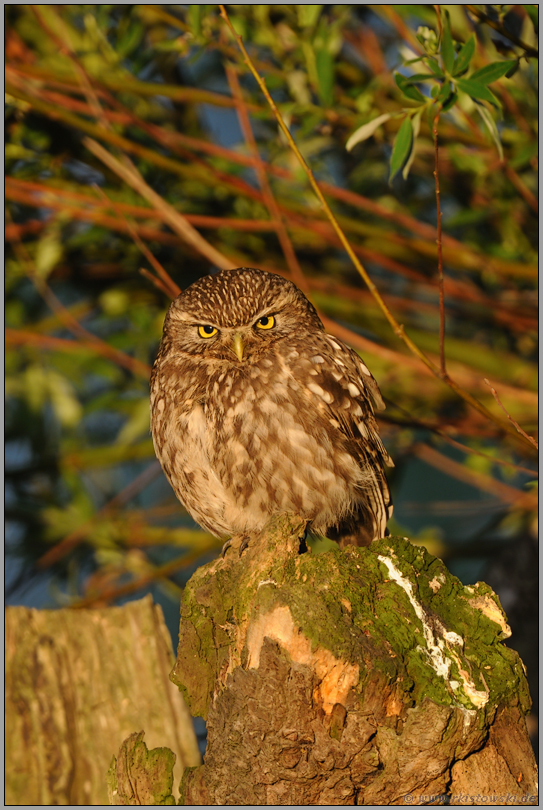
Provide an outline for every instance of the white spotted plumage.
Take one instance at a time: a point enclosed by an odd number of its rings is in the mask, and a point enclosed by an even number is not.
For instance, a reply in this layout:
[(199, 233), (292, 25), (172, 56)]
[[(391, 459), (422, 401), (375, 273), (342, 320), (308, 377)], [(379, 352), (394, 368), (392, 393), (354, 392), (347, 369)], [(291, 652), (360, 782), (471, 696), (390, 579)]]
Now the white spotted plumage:
[[(250, 268), (242, 268), (199, 279), (172, 303), (165, 322), (163, 338), (151, 379), (152, 430), (157, 455), (174, 489), (196, 521), (216, 535), (251, 534), (261, 530), (271, 515), (288, 510), (310, 520), (312, 531), (345, 543), (365, 544), (383, 535), (393, 507), (383, 467), (392, 463), (378, 433), (373, 410), (384, 407), (377, 384), (357, 354), (338, 339), (327, 335), (313, 307), (295, 286), (281, 277)], [(209, 324), (219, 331), (208, 340), (199, 335), (197, 327)], [(257, 318), (274, 318), (273, 328), (257, 329)], [(243, 345), (243, 356), (237, 356), (232, 347)]]

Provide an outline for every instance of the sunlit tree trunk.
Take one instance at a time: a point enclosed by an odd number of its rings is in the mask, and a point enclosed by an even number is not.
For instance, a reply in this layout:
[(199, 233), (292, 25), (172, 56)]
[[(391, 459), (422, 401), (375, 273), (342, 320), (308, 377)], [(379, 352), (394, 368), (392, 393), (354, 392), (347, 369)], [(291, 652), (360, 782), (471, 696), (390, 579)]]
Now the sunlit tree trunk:
[(171, 642), (160, 608), (148, 598), (119, 607), (87, 610), (37, 610), (11, 606), (6, 612), (6, 723), (5, 727), (6, 769), (5, 801), (7, 805), (104, 805), (108, 803), (106, 771), (123, 740), (130, 732), (144, 729), (148, 743), (169, 746), (170, 769), (177, 758), (177, 777), (186, 766), (196, 765), (200, 759), (190, 716), (178, 691), (168, 679), (173, 661)]
[(487, 585), (463, 586), (436, 558), (402, 538), (387, 538), (363, 549), (352, 547), (322, 554), (300, 553), (304, 522), (284, 516), (275, 520), (239, 559), (235, 545), (221, 558), (199, 569), (188, 583), (182, 602), (179, 651), (172, 678), (181, 688), (192, 712), (207, 719), (208, 745), (203, 766), (185, 771), (181, 796), (186, 804), (263, 805), (385, 805), (442, 802), (445, 795), (452, 804), (493, 803), (477, 796), (499, 796), (498, 804), (536, 804), (535, 762), (524, 719), (531, 700), (519, 655), (501, 642), (510, 632), (496, 596)]

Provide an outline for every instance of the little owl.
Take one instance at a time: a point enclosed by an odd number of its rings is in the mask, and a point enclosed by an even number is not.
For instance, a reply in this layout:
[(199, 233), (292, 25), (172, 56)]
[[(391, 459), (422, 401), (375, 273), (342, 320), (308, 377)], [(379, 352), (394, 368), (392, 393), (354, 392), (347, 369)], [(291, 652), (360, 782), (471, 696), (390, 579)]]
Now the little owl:
[(277, 275), (251, 268), (240, 268), (201, 278), (173, 301), (166, 316), (162, 340), (151, 378), (151, 425), (156, 454), (176, 494), (197, 523), (218, 537), (241, 535), (246, 538), (260, 531), (272, 515), (288, 511), (308, 520), (310, 533), (324, 535), (344, 545), (365, 545), (383, 536), (393, 508), (383, 466), (393, 464), (378, 434), (373, 408), (385, 408), (376, 382), (357, 354), (341, 341), (327, 334), (313, 306), (294, 284)]

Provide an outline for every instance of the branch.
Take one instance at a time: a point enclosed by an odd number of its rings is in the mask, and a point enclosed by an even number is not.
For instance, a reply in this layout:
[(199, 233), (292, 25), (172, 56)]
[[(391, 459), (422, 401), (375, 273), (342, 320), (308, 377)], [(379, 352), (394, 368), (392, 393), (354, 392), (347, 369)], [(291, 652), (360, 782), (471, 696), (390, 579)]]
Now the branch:
[(141, 473), (108, 502), (91, 518), (78, 527), (56, 544), (38, 559), (36, 566), (43, 569), (57, 562), (86, 538), (90, 530), (100, 518), (107, 517), (119, 507), (124, 505), (156, 478), (161, 474), (161, 468), (158, 462), (154, 461)]
[(466, 5), (465, 8), (475, 17), (495, 30), (525, 51), (525, 55), (538, 58), (538, 50), (529, 45), (513, 34), (502, 24), (493, 20), (486, 14), (473, 5)]
[(193, 551), (176, 558), (168, 563), (153, 568), (147, 573), (128, 583), (111, 587), (98, 593), (91, 594), (71, 604), (71, 608), (88, 608), (98, 604), (102, 605), (135, 593), (145, 588), (150, 584), (159, 580), (165, 579), (182, 569), (190, 567), (202, 559), (205, 554), (218, 551), (221, 542), (214, 537)]
[(97, 157), (116, 174), (156, 208), (161, 213), (162, 217), (183, 240), (220, 269), (228, 269), (237, 266), (205, 240), (193, 226), (187, 221), (185, 217), (168, 203), (148, 185), (133, 164), (127, 162), (122, 163), (93, 139), (85, 137), (82, 142), (88, 150)]
[(538, 450), (538, 442), (532, 437), (527, 434), (520, 426), (510, 415), (501, 402), (497, 393), (490, 383), (488, 379), (485, 378), (484, 381), (490, 388), (493, 395), (496, 401), (501, 408), (504, 412), (509, 420), (518, 432), (523, 436)]
[(413, 354), (417, 357), (438, 377), (453, 389), (461, 398), (486, 417), (499, 425), (501, 429), (513, 435), (518, 435), (513, 427), (503, 422), (467, 391), (463, 389), (448, 376), (443, 377), (439, 367), (423, 353), (405, 332), (403, 326), (398, 323), (386, 305), (376, 286), (359, 260), (327, 202), (309, 166), (301, 153), (268, 90), (265, 81), (260, 75), (254, 66), (241, 38), (236, 32), (229, 18), (224, 5), (220, 4), (221, 16), (225, 21), (237, 43), (247, 65), (258, 84), (273, 112), (281, 130), (304, 170), (313, 189), (322, 206), (325, 213), (345, 250), (359, 273), (365, 282), (396, 335), (407, 345)]
[(150, 375), (150, 367), (146, 364), (115, 348), (90, 332), (81, 325), (55, 295), (45, 280), (37, 275), (33, 262), (24, 244), (19, 241), (13, 241), (13, 250), (19, 262), (43, 299), (51, 310), (58, 316), (59, 320), (68, 330), (82, 341), (83, 345), (94, 348), (98, 353), (130, 371), (134, 374), (146, 376)]
[(152, 274), (146, 274), (152, 277), (153, 283), (159, 282), (158, 287), (170, 297), (175, 299), (182, 291), (152, 253), (142, 241), (139, 236), (133, 224), (127, 218), (114, 202), (109, 199), (103, 190), (94, 184), (95, 189), (102, 197), (124, 221), (133, 240), (143, 254), (154, 268), (158, 278), (153, 277)]
[(441, 109), (439, 109), (434, 119), (432, 131), (434, 140), (435, 162), (434, 176), (435, 180), (436, 207), (437, 215), (437, 238), (438, 260), (439, 296), (440, 320), (440, 367), (443, 378), (447, 377), (445, 355), (445, 316), (444, 293), (443, 259), (442, 250), (442, 218), (440, 202), (439, 168), (438, 125)]
[(246, 104), (243, 98), (236, 70), (228, 65), (226, 65), (226, 74), (232, 94), (236, 101), (239, 121), (246, 143), (254, 157), (254, 166), (265, 203), (275, 228), (277, 236), (290, 271), (296, 284), (306, 293), (308, 286), (294, 250), (285, 222), (271, 188), (263, 162), (260, 157), (257, 145), (252, 129)]
[(489, 493), (506, 503), (511, 504), (518, 508), (529, 510), (537, 508), (537, 497), (532, 493), (519, 490), (482, 473), (470, 469), (439, 452), (438, 450), (422, 443), (416, 443), (410, 451), (418, 458), (445, 473), (475, 488)]

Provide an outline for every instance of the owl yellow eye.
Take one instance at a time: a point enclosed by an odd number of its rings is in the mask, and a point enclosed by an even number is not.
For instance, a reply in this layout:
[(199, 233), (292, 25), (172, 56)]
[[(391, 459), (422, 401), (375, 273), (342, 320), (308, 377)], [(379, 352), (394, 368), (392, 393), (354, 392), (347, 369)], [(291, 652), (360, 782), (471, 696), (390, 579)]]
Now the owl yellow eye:
[(218, 333), (218, 329), (210, 325), (202, 325), (198, 327), (198, 334), (203, 338), (210, 338), (214, 336)]
[(261, 329), (268, 330), (274, 327), (275, 323), (275, 317), (270, 315), (271, 316), (265, 316), (261, 318), (256, 322), (256, 326)]

